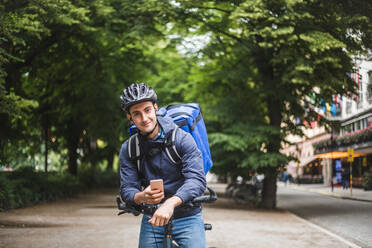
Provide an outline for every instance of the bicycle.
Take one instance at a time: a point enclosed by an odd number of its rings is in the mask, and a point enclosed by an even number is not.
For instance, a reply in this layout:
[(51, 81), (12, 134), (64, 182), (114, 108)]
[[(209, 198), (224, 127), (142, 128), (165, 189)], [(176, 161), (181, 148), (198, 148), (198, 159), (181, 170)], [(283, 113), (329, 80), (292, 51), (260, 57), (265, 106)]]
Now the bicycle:
[[(145, 215), (145, 212), (154, 212), (161, 205), (159, 204), (150, 205), (148, 204), (134, 205), (126, 203), (122, 200), (120, 196), (117, 196), (116, 199), (119, 212), (118, 215), (126, 213), (130, 213), (136, 216), (143, 214)], [(217, 200), (217, 196), (215, 192), (211, 188), (207, 187), (209, 194), (201, 196), (194, 198), (191, 202), (185, 203), (176, 208), (185, 207), (190, 207), (190, 208), (202, 203), (212, 203)], [(163, 248), (171, 248), (174, 246), (179, 247), (178, 243), (172, 238), (173, 222), (173, 216), (165, 226), (165, 231), (163, 241)], [(205, 223), (203, 228), (207, 231), (212, 230), (212, 224)]]

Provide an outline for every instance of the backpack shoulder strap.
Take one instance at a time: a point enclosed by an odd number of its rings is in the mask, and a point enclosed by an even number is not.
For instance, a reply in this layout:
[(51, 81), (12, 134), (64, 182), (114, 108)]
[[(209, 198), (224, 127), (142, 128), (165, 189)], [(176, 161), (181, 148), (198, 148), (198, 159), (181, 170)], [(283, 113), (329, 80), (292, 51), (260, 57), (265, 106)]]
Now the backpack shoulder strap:
[(178, 125), (176, 128), (174, 128), (172, 132), (166, 137), (165, 142), (165, 151), (170, 160), (175, 164), (181, 164), (181, 157), (178, 152), (176, 148), (175, 141), (176, 133), (178, 129)]
[(140, 143), (138, 135), (138, 133), (136, 133), (129, 138), (128, 145), (128, 151), (129, 159), (134, 162), (136, 163), (138, 171), (140, 172), (141, 164), (141, 154)]
[(137, 167), (138, 174), (138, 178), (140, 179), (142, 187), (143, 186), (147, 186), (147, 181), (145, 177), (142, 172), (142, 168), (144, 160), (144, 154), (141, 147), (141, 143), (140, 138), (137, 133), (136, 133), (129, 138), (128, 143), (128, 152), (129, 158)]

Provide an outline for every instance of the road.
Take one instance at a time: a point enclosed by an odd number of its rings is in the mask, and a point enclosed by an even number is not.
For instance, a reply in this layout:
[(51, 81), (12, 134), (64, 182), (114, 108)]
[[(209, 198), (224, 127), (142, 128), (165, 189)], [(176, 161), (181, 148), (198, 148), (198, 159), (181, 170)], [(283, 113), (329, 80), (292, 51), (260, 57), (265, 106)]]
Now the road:
[[(0, 213), (0, 248), (68, 248), (72, 247), (87, 248), (129, 248), (138, 247), (138, 236), (140, 217), (129, 215), (123, 215), (118, 217), (114, 199), (117, 189), (99, 192), (91, 192), (68, 199), (61, 199), (57, 201), (39, 204), (34, 206)], [(333, 247), (342, 248), (350, 247), (345, 243), (305, 223), (286, 211), (277, 210), (273, 211), (260, 210), (234, 204), (232, 200), (221, 197), (216, 203), (206, 206), (203, 212), (204, 220), (213, 225), (213, 230), (207, 232), (207, 241), (208, 247), (231, 248), (251, 247), (258, 248), (285, 248), (289, 247), (304, 248), (312, 247), (323, 248)]]
[(335, 198), (328, 196), (287, 187), (278, 187), (278, 208), (287, 210), (297, 215), (342, 237), (363, 247), (372, 247), (372, 203)]

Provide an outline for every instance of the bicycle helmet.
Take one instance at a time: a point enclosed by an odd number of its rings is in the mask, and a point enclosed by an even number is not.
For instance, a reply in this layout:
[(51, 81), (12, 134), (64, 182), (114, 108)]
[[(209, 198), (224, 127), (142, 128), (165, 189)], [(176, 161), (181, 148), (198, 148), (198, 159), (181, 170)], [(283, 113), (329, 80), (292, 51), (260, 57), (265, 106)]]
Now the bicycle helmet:
[(123, 90), (123, 94), (120, 97), (121, 104), (124, 111), (129, 112), (129, 108), (135, 104), (147, 101), (152, 101), (154, 104), (157, 100), (157, 95), (153, 88), (152, 88), (144, 83), (141, 83), (137, 84), (136, 83), (132, 84)]

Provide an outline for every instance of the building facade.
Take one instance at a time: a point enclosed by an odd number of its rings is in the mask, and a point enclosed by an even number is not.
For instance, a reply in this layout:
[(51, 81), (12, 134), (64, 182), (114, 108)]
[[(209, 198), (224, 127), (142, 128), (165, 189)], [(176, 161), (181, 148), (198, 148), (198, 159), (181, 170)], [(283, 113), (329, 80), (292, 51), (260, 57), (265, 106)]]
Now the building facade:
[[(328, 132), (323, 128), (317, 126), (317, 123), (311, 123), (305, 133), (308, 138), (291, 137), (287, 137), (287, 140), (296, 144), (283, 148), (282, 153), (294, 156), (299, 162), (290, 162), (287, 166), (287, 170), (292, 176), (306, 180), (310, 178), (312, 182), (318, 182), (320, 177), (325, 184), (336, 183), (341, 183), (343, 175), (351, 172), (353, 176), (353, 185), (362, 187), (365, 183), (365, 175), (370, 172), (372, 173), (372, 55), (361, 60), (356, 61), (356, 71), (350, 75), (358, 89), (358, 94), (351, 97), (340, 96), (336, 94), (331, 105), (325, 104), (324, 108), (318, 110), (319, 113), (328, 119), (338, 122), (340, 127), (339, 129)], [(348, 158), (353, 151), (353, 162), (348, 162)]]

